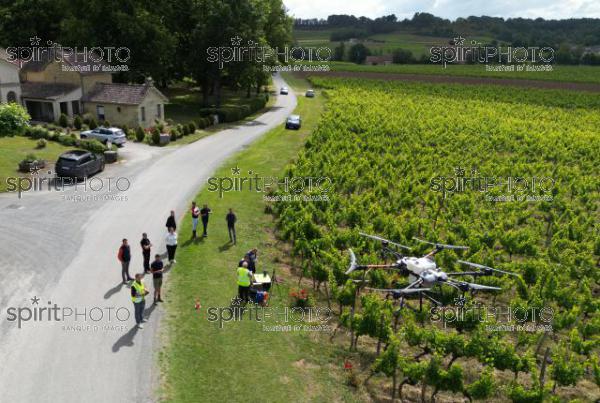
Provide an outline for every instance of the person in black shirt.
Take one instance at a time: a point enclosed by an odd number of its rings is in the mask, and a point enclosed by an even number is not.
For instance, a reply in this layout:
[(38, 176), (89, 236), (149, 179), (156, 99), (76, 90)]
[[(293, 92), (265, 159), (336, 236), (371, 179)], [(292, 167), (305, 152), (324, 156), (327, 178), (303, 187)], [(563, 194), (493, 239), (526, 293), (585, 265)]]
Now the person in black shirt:
[(149, 239), (148, 238), (146, 233), (142, 233), (142, 239), (140, 243), (142, 249), (143, 257), (143, 263), (144, 271), (145, 273), (149, 273), (150, 267), (150, 261), (151, 249), (152, 245)]
[(207, 229), (209, 218), (209, 214), (212, 212), (210, 208), (205, 204), (203, 208), (200, 210), (200, 214), (202, 219), (203, 227), (203, 237), (207, 237)]
[(154, 295), (154, 305), (158, 302), (164, 302), (161, 298), (161, 291), (163, 275), (164, 267), (163, 263), (159, 254), (155, 254), (155, 259), (150, 266), (153, 277)]
[(122, 244), (119, 249), (118, 254), (118, 259), (121, 263), (122, 267), (122, 278), (123, 284), (128, 284), (128, 282), (133, 280), (129, 273), (129, 265), (131, 258), (130, 246), (127, 239), (123, 239)]
[(257, 248), (253, 248), (253, 249), (247, 252), (244, 259), (248, 261), (248, 269), (253, 273), (255, 273), (256, 269), (257, 253)]
[(229, 212), (226, 216), (226, 219), (228, 230), (230, 241), (231, 243), (232, 241), (235, 246), (236, 242), (236, 238), (235, 225), (237, 218), (232, 209), (230, 207)]
[(168, 228), (173, 228), (175, 231), (177, 226), (176, 224), (175, 213), (172, 209), (170, 212), (170, 214), (166, 222), (166, 226), (168, 230)]

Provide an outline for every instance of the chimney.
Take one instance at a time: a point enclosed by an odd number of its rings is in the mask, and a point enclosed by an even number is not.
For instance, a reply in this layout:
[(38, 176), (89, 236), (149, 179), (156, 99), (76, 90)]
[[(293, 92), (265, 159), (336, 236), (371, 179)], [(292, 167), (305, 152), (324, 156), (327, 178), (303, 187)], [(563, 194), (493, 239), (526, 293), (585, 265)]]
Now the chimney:
[(145, 84), (146, 86), (150, 86), (150, 87), (154, 86), (154, 82), (152, 78), (153, 77), (148, 76), (145, 80)]

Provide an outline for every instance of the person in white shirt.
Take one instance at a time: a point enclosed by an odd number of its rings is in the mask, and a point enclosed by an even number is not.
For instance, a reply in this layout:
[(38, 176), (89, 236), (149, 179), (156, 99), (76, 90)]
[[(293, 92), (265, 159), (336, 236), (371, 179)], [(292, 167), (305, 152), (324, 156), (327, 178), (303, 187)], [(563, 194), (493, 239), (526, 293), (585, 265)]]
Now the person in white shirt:
[(169, 263), (171, 264), (176, 263), (175, 256), (176, 251), (177, 247), (177, 234), (174, 228), (171, 227), (166, 237), (166, 244), (168, 255)]

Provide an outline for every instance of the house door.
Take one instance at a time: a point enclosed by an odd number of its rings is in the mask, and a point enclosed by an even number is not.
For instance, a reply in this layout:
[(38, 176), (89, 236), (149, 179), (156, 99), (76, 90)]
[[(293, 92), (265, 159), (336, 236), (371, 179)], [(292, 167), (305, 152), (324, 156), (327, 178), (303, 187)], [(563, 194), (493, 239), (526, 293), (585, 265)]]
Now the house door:
[(68, 116), (68, 103), (66, 102), (60, 102), (60, 110), (61, 114), (64, 114)]

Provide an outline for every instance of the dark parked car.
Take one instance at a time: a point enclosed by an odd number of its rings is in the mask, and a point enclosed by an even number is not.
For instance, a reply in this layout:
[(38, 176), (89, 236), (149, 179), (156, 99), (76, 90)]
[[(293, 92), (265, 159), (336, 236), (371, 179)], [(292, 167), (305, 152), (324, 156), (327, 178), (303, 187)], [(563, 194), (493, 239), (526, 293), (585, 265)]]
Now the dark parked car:
[(301, 119), (299, 115), (292, 115), (287, 118), (285, 127), (287, 128), (285, 129), (296, 129), (296, 130), (300, 129), (301, 125)]
[(305, 96), (309, 98), (311, 98), (315, 97), (315, 93), (314, 90), (310, 89), (306, 91)]
[(87, 177), (104, 170), (105, 162), (103, 157), (84, 150), (71, 150), (60, 155), (55, 166), (55, 170), (58, 177), (69, 177), (82, 178)]

